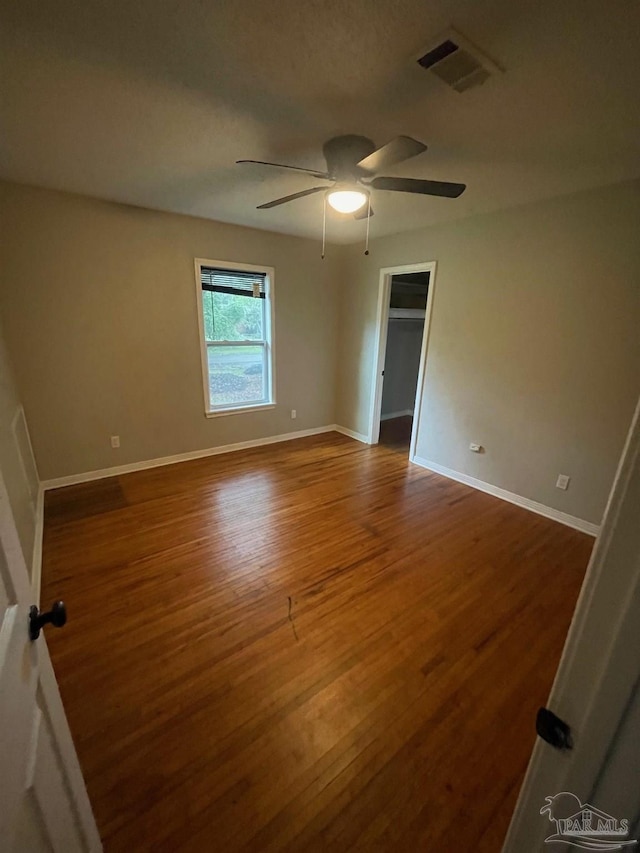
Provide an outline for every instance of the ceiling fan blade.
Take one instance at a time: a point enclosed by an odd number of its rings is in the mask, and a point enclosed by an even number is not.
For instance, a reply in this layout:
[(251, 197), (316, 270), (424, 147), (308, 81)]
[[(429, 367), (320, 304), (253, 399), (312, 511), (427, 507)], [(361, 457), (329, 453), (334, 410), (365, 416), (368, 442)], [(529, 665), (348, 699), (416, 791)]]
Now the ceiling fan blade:
[(419, 141), (407, 136), (399, 136), (356, 163), (358, 167), (373, 174), (402, 162), (427, 150), (427, 146)]
[(364, 205), (363, 207), (354, 213), (354, 219), (359, 220), (365, 220), (368, 218), (367, 215), (368, 213), (369, 218), (373, 216), (374, 212), (373, 207), (369, 208), (368, 205)]
[(460, 196), (466, 188), (465, 184), (454, 183), (407, 178), (385, 177), (376, 177), (368, 184), (375, 189), (422, 194), (450, 198), (456, 198)]
[(326, 187), (315, 187), (274, 200), (258, 206), (257, 209), (268, 209), (306, 196), (326, 190)]
[(284, 164), (274, 163), (264, 161), (250, 160), (238, 160), (235, 164), (247, 164), (245, 163), (263, 165), (301, 172), (319, 178), (328, 179), (329, 177), (328, 173), (308, 169)]

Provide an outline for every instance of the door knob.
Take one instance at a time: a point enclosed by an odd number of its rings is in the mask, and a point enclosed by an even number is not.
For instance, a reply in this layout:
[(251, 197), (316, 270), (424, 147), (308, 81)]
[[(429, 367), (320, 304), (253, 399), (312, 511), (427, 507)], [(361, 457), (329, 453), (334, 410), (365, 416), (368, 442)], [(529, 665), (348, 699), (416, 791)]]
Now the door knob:
[(564, 750), (571, 750), (573, 747), (573, 740), (571, 730), (568, 724), (562, 720), (549, 710), (545, 708), (540, 708), (537, 714), (536, 721), (536, 730), (538, 735), (548, 743), (557, 749)]
[(51, 624), (55, 627), (60, 627), (64, 626), (67, 620), (66, 608), (63, 601), (56, 601), (52, 606), (51, 610), (45, 613), (41, 613), (36, 605), (31, 606), (29, 612), (29, 637), (33, 641), (39, 637), (41, 629), (47, 624)]

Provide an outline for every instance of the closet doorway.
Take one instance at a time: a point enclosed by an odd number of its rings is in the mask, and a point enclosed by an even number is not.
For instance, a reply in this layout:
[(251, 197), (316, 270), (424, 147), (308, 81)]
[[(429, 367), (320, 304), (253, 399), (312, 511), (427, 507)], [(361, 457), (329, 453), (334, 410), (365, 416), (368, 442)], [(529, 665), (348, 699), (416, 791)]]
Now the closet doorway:
[(414, 456), (422, 392), (435, 271), (435, 262), (385, 269), (381, 273), (378, 313), (378, 351), (376, 355), (372, 409), (369, 439), (370, 443), (379, 443), (410, 458)]

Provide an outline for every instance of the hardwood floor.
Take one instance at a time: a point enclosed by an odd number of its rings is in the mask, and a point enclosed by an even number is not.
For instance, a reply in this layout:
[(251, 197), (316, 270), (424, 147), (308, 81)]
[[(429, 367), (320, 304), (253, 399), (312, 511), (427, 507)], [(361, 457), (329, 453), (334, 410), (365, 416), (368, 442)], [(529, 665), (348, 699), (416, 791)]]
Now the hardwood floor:
[(546, 699), (593, 542), (585, 535), (409, 464), (400, 454), (383, 447), (370, 448), (334, 433), (165, 467), (46, 493), (43, 605), (63, 597), (70, 617), (63, 630), (48, 630), (47, 640), (106, 851), (439, 851), (499, 852), (533, 743), (535, 711)]
[(387, 448), (403, 454), (408, 457), (409, 451), (413, 420), (413, 416), (403, 416), (399, 417), (380, 421), (379, 443)]

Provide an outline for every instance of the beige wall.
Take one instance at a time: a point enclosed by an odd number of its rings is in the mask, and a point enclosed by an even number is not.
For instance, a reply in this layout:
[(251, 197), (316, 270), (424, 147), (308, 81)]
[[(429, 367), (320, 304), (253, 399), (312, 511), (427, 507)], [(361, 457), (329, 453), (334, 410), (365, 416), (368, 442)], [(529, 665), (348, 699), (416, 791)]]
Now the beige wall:
[[(3, 256), (0, 301), (5, 318), (6, 336), (29, 423), (41, 477), (46, 479), (334, 423), (337, 273), (343, 250), (334, 246), (323, 263), (318, 242), (187, 217), (156, 212), (10, 184), (0, 184)], [(275, 268), (277, 409), (208, 419), (204, 415), (193, 262), (195, 257), (269, 265)], [(121, 449), (110, 448), (110, 435), (121, 435)], [(290, 410), (296, 408), (297, 420), (290, 420)]]
[[(0, 325), (0, 471), (6, 486), (27, 567), (31, 571), (33, 550), (35, 538), (35, 503), (26, 474), (25, 465), (21, 462), (19, 447), (20, 435), (15, 432), (16, 418), (20, 417), (20, 402), (14, 380), (13, 373)], [(28, 465), (30, 460), (24, 461)]]
[[(353, 365), (338, 372), (337, 423), (367, 434), (379, 271), (381, 267), (434, 260), (438, 262), (417, 456), (592, 522), (599, 523), (640, 388), (640, 185), (637, 181), (373, 241), (369, 258), (363, 257), (358, 246), (349, 249), (341, 309), (340, 365)], [(554, 488), (559, 472), (573, 477), (567, 493)], [(487, 453), (478, 456), (467, 449), (470, 441), (483, 444)]]
[[(313, 241), (1, 183), (3, 252), (0, 294), (7, 339), (42, 478), (46, 479), (335, 423), (367, 433), (379, 267), (433, 260), (438, 262), (423, 408), (417, 448), (418, 456), (592, 522), (599, 522), (640, 385), (640, 259), (637, 236), (640, 219), (640, 184), (625, 184), (373, 241), (371, 255), (365, 259), (359, 247), (332, 247), (323, 263)], [(269, 265), (276, 268), (276, 334), (278, 406), (275, 410), (210, 419), (204, 417), (193, 271), (194, 256)], [(558, 472), (573, 477), (567, 493), (554, 488)], [(487, 453), (477, 456), (468, 450), (469, 441), (481, 442)], [(110, 448), (109, 435), (121, 435), (121, 449)]]

